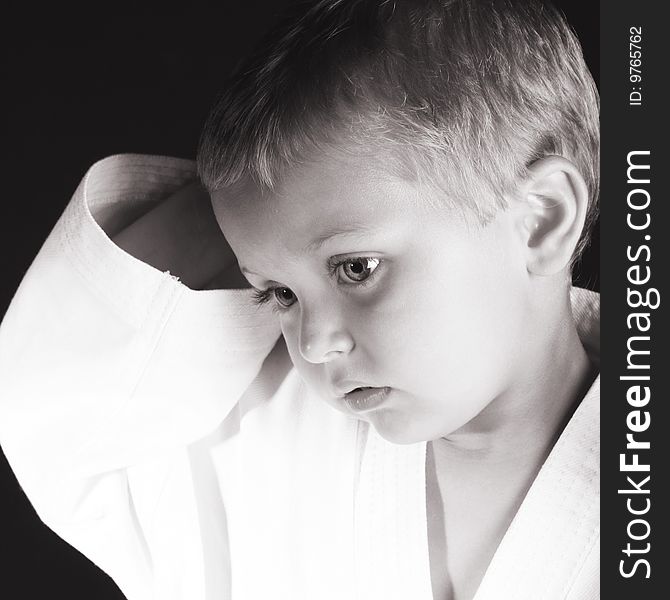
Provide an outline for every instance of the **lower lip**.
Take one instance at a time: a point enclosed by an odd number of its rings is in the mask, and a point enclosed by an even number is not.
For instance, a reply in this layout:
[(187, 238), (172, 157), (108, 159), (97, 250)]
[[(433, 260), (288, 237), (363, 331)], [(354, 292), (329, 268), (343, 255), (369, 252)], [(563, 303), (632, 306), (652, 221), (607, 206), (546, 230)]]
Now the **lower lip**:
[(357, 413), (361, 413), (369, 411), (379, 407), (384, 403), (388, 396), (390, 391), (388, 386), (383, 388), (371, 388), (348, 393), (344, 396), (343, 400), (352, 411)]

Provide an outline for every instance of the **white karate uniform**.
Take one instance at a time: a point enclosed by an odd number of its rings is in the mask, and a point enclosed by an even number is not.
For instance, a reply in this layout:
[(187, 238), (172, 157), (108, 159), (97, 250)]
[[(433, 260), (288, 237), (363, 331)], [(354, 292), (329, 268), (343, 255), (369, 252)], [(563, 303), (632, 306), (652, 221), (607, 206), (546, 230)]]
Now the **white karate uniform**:
[[(0, 443), (23, 489), (45, 524), (107, 572), (130, 600), (389, 599), (432, 600), (427, 535), (425, 479), (426, 443), (395, 445), (384, 440), (367, 424), (338, 412), (311, 395), (289, 363), (275, 316), (265, 307), (254, 306), (246, 290), (195, 291), (121, 250), (107, 237), (196, 176), (191, 160), (122, 154), (102, 160), (91, 168), (25, 277), (0, 327)], [(589, 600), (598, 598), (599, 526), (599, 378), (579, 406), (541, 470), (498, 549), (477, 592), (476, 600)], [(595, 361), (599, 352), (598, 294), (573, 289), (573, 309), (582, 341)]]

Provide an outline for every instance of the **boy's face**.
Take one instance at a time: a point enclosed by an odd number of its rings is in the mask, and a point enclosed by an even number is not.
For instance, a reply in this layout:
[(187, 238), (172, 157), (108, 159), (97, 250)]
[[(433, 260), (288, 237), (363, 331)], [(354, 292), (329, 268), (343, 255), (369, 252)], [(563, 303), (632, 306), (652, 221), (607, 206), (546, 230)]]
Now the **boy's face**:
[[(360, 162), (330, 159), (310, 164), (290, 173), (274, 192), (262, 191), (251, 183), (212, 195), (216, 217), (250, 283), (274, 304), (292, 361), (307, 384), (335, 408), (369, 421), (383, 437), (393, 442), (406, 443), (442, 438), (463, 427), (489, 405), (490, 409), (468, 427), (487, 429), (486, 413), (496, 414), (495, 400), (516, 392), (527, 364), (525, 323), (529, 308), (528, 279), (520, 235), (513, 211), (502, 212), (486, 227), (468, 226), (448, 208), (429, 208), (428, 192), (417, 184), (394, 178)], [(363, 386), (377, 389), (350, 392)]]

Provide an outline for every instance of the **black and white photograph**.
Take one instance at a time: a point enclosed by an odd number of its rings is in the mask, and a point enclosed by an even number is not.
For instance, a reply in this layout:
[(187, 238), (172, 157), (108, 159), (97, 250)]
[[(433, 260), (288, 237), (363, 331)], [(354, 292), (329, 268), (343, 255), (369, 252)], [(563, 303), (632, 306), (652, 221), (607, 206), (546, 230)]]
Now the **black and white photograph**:
[[(658, 598), (649, 583), (661, 573), (661, 526), (652, 468), (650, 433), (662, 418), (651, 398), (661, 394), (660, 336), (650, 334), (664, 295), (652, 224), (652, 181), (662, 177), (661, 155), (651, 150), (662, 120), (633, 120), (661, 99), (647, 71), (648, 38), (661, 39), (649, 13), (600, 34), (606, 8), (593, 0), (223, 0), (171, 8), (146, 4), (16, 9), (5, 44), (7, 196), (2, 208), (3, 276), (0, 298), (0, 531), (0, 597), (13, 599), (180, 600), (588, 600), (613, 597)], [(613, 333), (603, 343), (603, 486), (601, 491), (601, 276)], [(604, 53), (618, 59), (616, 103), (609, 103), (600, 79)], [(624, 150), (624, 130), (640, 135)], [(610, 53), (604, 39), (621, 39)]]

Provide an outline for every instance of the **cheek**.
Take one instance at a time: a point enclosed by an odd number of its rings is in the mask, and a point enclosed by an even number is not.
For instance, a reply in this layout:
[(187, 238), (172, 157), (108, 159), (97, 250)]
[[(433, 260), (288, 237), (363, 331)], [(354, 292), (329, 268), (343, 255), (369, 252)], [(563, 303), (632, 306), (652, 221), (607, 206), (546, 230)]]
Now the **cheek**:
[(389, 356), (398, 373), (402, 373), (404, 385), (426, 396), (448, 396), (459, 397), (485, 394), (482, 388), (498, 385), (511, 369), (518, 352), (519, 335), (522, 330), (526, 305), (523, 295), (524, 273), (504, 257), (493, 261), (489, 254), (476, 261), (470, 253), (468, 262), (455, 260), (434, 263), (432, 273), (439, 274), (426, 286), (415, 286), (416, 293), (404, 300), (404, 310), (398, 312), (390, 329), (396, 351)]

